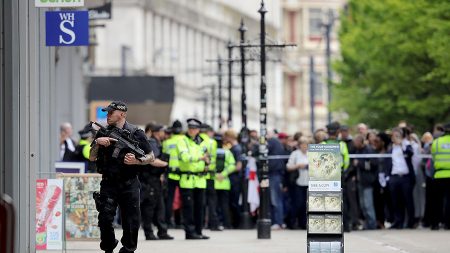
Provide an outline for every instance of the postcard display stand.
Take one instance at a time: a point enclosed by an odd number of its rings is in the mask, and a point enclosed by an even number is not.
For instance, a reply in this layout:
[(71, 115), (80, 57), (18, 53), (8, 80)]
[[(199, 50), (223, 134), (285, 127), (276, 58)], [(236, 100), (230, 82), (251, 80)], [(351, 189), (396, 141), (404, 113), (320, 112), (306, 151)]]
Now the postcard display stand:
[(308, 146), (309, 180), (307, 207), (307, 253), (344, 253), (343, 223), (343, 207), (341, 181), (341, 169), (342, 159), (339, 144), (312, 144)]

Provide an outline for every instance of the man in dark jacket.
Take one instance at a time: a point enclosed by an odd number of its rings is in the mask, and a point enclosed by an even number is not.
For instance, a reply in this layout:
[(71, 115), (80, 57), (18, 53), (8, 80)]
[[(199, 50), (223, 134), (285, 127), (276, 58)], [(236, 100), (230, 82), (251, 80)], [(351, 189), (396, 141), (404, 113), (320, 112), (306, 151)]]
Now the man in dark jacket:
[[(377, 177), (377, 165), (375, 159), (365, 158), (354, 158), (352, 164), (356, 171), (357, 179), (358, 192), (361, 209), (365, 220), (364, 229), (376, 229), (376, 218), (373, 197), (374, 184), (375, 184)], [(369, 154), (373, 154), (374, 152), (371, 147), (364, 143), (364, 138), (361, 134), (355, 137), (354, 142), (355, 154), (361, 154), (359, 155)]]
[[(282, 193), (284, 172), (286, 171), (286, 161), (283, 159), (269, 159), (268, 163), (269, 171), (271, 202), (272, 228), (275, 229), (281, 229), (283, 222), (283, 218), (284, 213), (283, 206), (283, 191)], [(276, 136), (268, 139), (268, 155), (271, 156), (281, 155), (285, 155), (285, 151), (283, 146)]]

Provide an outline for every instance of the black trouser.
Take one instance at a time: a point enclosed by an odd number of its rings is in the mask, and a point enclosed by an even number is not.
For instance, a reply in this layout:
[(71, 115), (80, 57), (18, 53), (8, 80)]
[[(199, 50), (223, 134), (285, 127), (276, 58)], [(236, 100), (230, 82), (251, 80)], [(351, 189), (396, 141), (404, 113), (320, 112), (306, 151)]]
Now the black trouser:
[(231, 189), (229, 194), (230, 200), (231, 221), (234, 228), (238, 228), (239, 226), (241, 209), (239, 204), (239, 200), (241, 192), (241, 185), (242, 181), (240, 175), (240, 173), (232, 173), (229, 177), (231, 185)]
[(123, 235), (121, 241), (123, 246), (120, 251), (120, 253), (126, 253), (133, 252), (137, 249), (138, 234), (140, 223), (140, 184), (137, 177), (126, 181), (117, 181), (104, 178), (101, 182), (100, 191), (101, 198), (105, 200), (102, 206), (97, 207), (99, 212), (98, 219), (98, 224), (101, 234), (100, 248), (105, 251), (111, 251), (116, 247), (113, 222), (117, 207), (118, 205), (120, 208), (122, 220)]
[(203, 216), (205, 193), (205, 189), (200, 189), (196, 188), (192, 189), (186, 189), (180, 188), (182, 199), (182, 211), (184, 223), (184, 227), (186, 234), (196, 234), (201, 235), (203, 227)]
[(166, 224), (172, 224), (171, 217), (172, 219), (173, 213), (173, 204), (176, 188), (178, 185), (179, 187), (179, 181), (168, 178), (167, 180), (168, 188), (166, 202), (165, 208), (166, 206), (165, 214)]
[(231, 228), (230, 215), (230, 206), (229, 191), (227, 190), (216, 190), (218, 202), (218, 206), (217, 211), (220, 217), (221, 217), (221, 221), (224, 227), (227, 228)]
[(219, 222), (217, 212), (217, 196), (216, 191), (214, 187), (214, 180), (212, 179), (207, 179), (206, 200), (208, 208), (208, 226), (210, 229), (214, 229), (218, 227), (219, 226)]
[(444, 178), (442, 179), (434, 179), (435, 193), (436, 195), (434, 199), (433, 208), (433, 214), (431, 220), (431, 226), (438, 226), (441, 220), (443, 221), (446, 229), (450, 229), (450, 178)]
[(352, 227), (358, 223), (359, 211), (359, 207), (357, 197), (357, 193), (355, 177), (351, 175), (351, 177), (345, 179), (342, 186), (343, 190), (343, 218), (344, 230), (350, 231)]
[(414, 220), (415, 216), (413, 194), (413, 189), (414, 185), (408, 175), (404, 176), (392, 175), (390, 178), (389, 185), (392, 196), (393, 207), (394, 213), (394, 222), (392, 227), (397, 228), (404, 228), (405, 212), (405, 207), (408, 216), (407, 227), (411, 229), (414, 225)]
[(158, 228), (158, 235), (163, 235), (167, 234), (167, 225), (165, 222), (165, 216), (164, 203), (162, 193), (162, 187), (159, 175), (154, 175), (147, 179), (145, 183), (141, 182), (142, 186), (141, 193), (141, 206), (142, 224), (146, 238), (152, 234), (153, 234), (152, 223)]
[(434, 179), (427, 176), (426, 179), (426, 186), (425, 209), (424, 218), (423, 220), (424, 226), (430, 226), (432, 222), (433, 217), (435, 213), (433, 209), (434, 208), (434, 204), (436, 201), (436, 196), (438, 195), (436, 192), (436, 188), (435, 181)]

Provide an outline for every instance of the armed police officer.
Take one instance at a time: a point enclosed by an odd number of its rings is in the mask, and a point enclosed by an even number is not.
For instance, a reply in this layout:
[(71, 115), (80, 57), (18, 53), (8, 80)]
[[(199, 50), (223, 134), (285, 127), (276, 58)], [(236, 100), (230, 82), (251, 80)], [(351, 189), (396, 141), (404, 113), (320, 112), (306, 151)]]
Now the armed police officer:
[[(97, 209), (99, 211), (98, 224), (100, 228), (101, 236), (100, 248), (107, 253), (112, 253), (118, 242), (115, 238), (113, 220), (116, 213), (117, 206), (119, 206), (121, 211), (123, 234), (121, 241), (122, 247), (118, 253), (123, 253), (134, 252), (137, 247), (138, 232), (140, 225), (140, 185), (137, 175), (137, 171), (140, 166), (151, 164), (155, 166), (165, 166), (166, 163), (155, 159), (150, 146), (144, 133), (142, 130), (126, 121), (127, 111), (127, 107), (125, 103), (116, 100), (101, 110), (107, 112), (107, 128), (98, 131), (90, 152), (90, 161), (96, 161), (98, 171), (103, 175), (100, 187), (100, 193), (95, 196)], [(123, 144), (128, 144), (137, 142), (138, 148)], [(135, 154), (136, 149), (143, 156), (138, 159)], [(109, 137), (114, 133), (115, 138)]]
[(182, 200), (182, 210), (184, 225), (186, 239), (209, 239), (209, 237), (202, 235), (204, 206), (206, 183), (206, 177), (205, 164), (209, 164), (209, 156), (206, 151), (201, 145), (203, 141), (199, 134), (201, 123), (198, 119), (188, 119), (187, 122), (188, 126), (188, 130), (185, 136), (183, 136), (181, 140), (176, 143), (180, 158), (179, 162), (181, 177), (179, 182)]
[[(174, 238), (167, 233), (167, 225), (165, 221), (165, 210), (161, 177), (164, 173), (167, 166), (161, 167), (150, 165), (149, 166), (141, 170), (138, 176), (141, 186), (141, 212), (145, 236), (146, 240), (170, 240)], [(145, 128), (151, 130), (151, 136), (148, 140), (155, 157), (167, 162), (169, 156), (163, 153), (162, 152), (162, 145), (161, 143), (164, 139), (165, 134), (163, 126), (158, 124), (150, 124)], [(156, 226), (158, 230), (157, 237), (153, 234), (152, 223)]]

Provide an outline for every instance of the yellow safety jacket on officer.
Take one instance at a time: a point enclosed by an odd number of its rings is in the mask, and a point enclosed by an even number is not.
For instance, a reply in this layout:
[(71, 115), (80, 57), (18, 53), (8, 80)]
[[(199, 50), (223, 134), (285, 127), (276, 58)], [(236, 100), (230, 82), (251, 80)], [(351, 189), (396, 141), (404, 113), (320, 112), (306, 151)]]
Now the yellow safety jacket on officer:
[[(217, 148), (216, 169), (216, 173), (215, 182), (214, 186), (216, 190), (228, 190), (228, 192), (231, 188), (231, 183), (229, 177), (229, 175), (236, 171), (236, 163), (235, 159), (233, 155), (229, 149), (225, 149), (219, 148), (218, 150)], [(217, 174), (218, 174), (222, 175), (223, 179), (221, 180), (218, 179)]]
[(203, 140), (201, 144), (201, 146), (205, 149), (209, 156), (210, 160), (210, 162), (208, 166), (208, 172), (206, 176), (206, 179), (212, 179), (216, 169), (216, 159), (217, 145), (217, 141), (210, 137), (205, 133), (200, 133), (199, 135)]
[(432, 144), (431, 151), (433, 159), (435, 170), (434, 179), (450, 178), (450, 134), (445, 135), (440, 137), (434, 140)]
[(345, 142), (331, 139), (319, 143), (322, 144), (339, 144), (340, 148), (340, 151), (342, 156), (341, 167), (343, 170), (344, 171), (349, 168), (350, 163), (349, 152), (347, 146), (347, 145)]
[(179, 163), (181, 175), (180, 180), (180, 187), (186, 189), (191, 189), (195, 188), (206, 189), (205, 167), (205, 163), (201, 158), (206, 154), (206, 150), (201, 146), (202, 139), (200, 136), (196, 136), (197, 142), (195, 141), (186, 134), (177, 142), (177, 147), (179, 155)]
[(168, 178), (172, 180), (176, 180), (176, 181), (180, 180), (180, 172), (179, 159), (179, 155), (177, 147), (177, 143), (181, 141), (184, 135), (180, 134), (173, 134), (171, 137), (163, 142), (162, 152), (169, 155), (170, 156), (169, 163), (168, 168), (169, 166), (169, 171)]
[(85, 159), (89, 160), (90, 151), (91, 147), (91, 142), (87, 140), (82, 139), (79, 141), (79, 145), (82, 146), (82, 155)]

